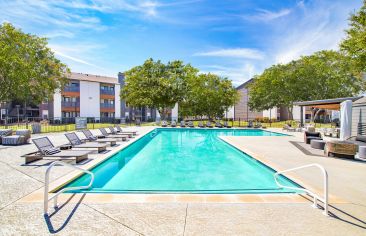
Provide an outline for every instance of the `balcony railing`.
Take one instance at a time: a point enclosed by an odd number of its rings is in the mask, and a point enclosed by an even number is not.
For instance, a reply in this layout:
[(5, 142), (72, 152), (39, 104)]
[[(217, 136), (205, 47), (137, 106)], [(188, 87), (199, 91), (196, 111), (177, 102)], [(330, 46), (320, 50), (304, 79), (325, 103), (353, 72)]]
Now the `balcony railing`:
[(61, 105), (63, 106), (61, 107), (79, 107), (80, 105), (80, 103), (78, 102), (70, 102), (62, 101)]
[(114, 108), (115, 106), (115, 104), (105, 103), (101, 103), (100, 106), (102, 108)]
[(109, 90), (105, 89), (100, 89), (100, 93), (102, 94), (111, 95), (115, 95), (115, 91), (113, 90), (107, 89)]
[(72, 86), (65, 86), (63, 90), (65, 92), (80, 92), (80, 87)]

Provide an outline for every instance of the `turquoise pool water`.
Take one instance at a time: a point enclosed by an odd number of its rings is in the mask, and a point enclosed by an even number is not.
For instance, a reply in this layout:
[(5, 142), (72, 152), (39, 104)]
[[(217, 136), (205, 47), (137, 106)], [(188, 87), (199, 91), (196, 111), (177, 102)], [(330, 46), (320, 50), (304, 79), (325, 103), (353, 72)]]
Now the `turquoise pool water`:
[[(266, 166), (221, 140), (218, 136), (282, 136), (282, 134), (259, 130), (209, 129), (166, 129), (160, 128), (151, 132), (96, 167), (92, 171), (95, 175), (95, 180), (92, 188), (87, 190), (75, 191), (80, 192), (114, 193), (159, 192), (202, 193), (281, 193), (294, 191), (277, 187), (273, 177), (274, 171)], [(90, 175), (84, 175), (67, 185), (72, 186), (88, 185)], [(280, 183), (292, 186), (299, 186), (283, 176)]]

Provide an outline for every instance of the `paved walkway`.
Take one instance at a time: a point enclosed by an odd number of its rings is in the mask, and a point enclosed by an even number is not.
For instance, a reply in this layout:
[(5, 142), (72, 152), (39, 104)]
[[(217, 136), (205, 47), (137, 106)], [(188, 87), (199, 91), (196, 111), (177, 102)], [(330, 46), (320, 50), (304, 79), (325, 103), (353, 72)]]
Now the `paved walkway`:
[[(310, 202), (300, 203), (240, 203), (235, 204), (221, 203), (96, 203), (84, 201), (85, 196), (80, 194), (73, 195), (71, 200), (60, 207), (58, 213), (47, 217), (43, 217), (43, 204), (37, 202), (31, 203), (20, 200), (43, 186), (45, 169), (51, 161), (39, 161), (26, 166), (20, 155), (36, 150), (32, 144), (19, 147), (0, 148), (0, 235), (48, 235), (52, 234), (67, 235), (343, 235), (366, 235), (366, 163), (333, 158), (326, 158), (304, 153), (299, 146), (302, 140), (300, 134), (288, 137), (233, 137), (226, 140), (241, 149), (254, 153), (266, 161), (272, 163), (279, 169), (283, 169), (316, 162), (325, 166), (329, 172), (330, 193), (348, 203), (332, 203), (331, 210), (333, 217), (324, 217), (319, 210), (311, 208)], [(295, 173), (298, 178), (305, 180), (307, 184), (317, 189), (322, 188), (319, 184), (320, 178), (317, 169)], [(61, 133), (48, 135), (57, 146), (67, 142)], [(55, 179), (72, 171), (64, 167), (58, 166), (51, 176)], [(150, 127), (140, 127), (140, 132), (146, 132)], [(97, 154), (92, 154), (91, 158), (98, 158)]]

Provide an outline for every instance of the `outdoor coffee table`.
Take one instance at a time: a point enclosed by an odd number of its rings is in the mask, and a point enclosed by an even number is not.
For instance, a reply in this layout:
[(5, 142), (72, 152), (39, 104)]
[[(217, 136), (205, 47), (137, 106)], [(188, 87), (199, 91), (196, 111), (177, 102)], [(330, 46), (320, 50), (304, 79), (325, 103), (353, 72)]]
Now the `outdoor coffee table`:
[(324, 150), (324, 149), (326, 142), (323, 140), (312, 139), (310, 142), (311, 147), (315, 149), (317, 149)]
[(342, 157), (350, 158), (353, 159), (357, 151), (357, 145), (352, 143), (347, 142), (343, 141), (334, 140), (330, 141), (327, 141), (325, 147), (324, 152), (326, 156), (342, 155)]

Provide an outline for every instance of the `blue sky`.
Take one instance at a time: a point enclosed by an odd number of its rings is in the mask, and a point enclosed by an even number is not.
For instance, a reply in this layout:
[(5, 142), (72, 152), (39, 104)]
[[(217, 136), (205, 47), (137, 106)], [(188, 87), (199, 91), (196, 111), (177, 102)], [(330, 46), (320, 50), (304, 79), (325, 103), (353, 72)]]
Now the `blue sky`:
[(358, 9), (362, 4), (361, 0), (242, 0), (227, 0), (223, 1), (209, 0), (136, 0), (132, 1), (124, 0), (71, 0), (67, 1), (59, 0), (38, 1), (34, 0), (0, 0), (0, 20), (12, 23), (26, 32), (48, 37), (50, 46), (58, 57), (70, 67), (72, 71), (117, 77), (118, 72), (127, 70), (132, 67), (141, 64), (150, 57), (164, 61), (178, 59), (191, 64), (204, 72), (211, 72), (232, 79), (234, 84), (239, 85), (262, 71), (267, 67), (276, 63), (284, 63), (303, 55), (308, 55), (321, 49), (337, 49), (339, 42), (344, 36), (344, 30), (347, 26), (347, 19), (350, 13)]

